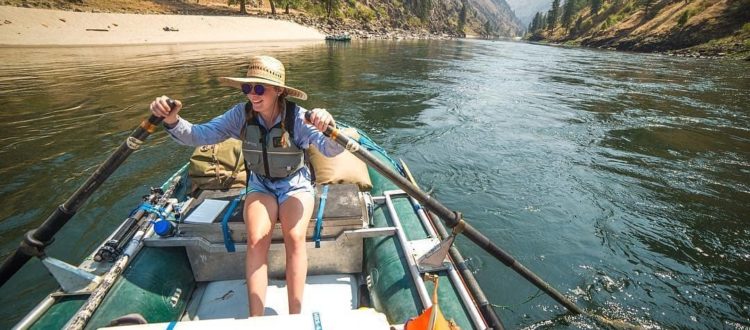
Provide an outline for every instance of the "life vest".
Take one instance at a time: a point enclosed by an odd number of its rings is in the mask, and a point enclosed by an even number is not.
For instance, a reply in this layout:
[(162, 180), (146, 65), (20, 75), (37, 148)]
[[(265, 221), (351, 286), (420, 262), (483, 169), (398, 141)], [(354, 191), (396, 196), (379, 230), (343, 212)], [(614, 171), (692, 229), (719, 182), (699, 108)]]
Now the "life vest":
[[(259, 123), (256, 116), (250, 116), (252, 110), (249, 101), (246, 105), (246, 115), (249, 119), (246, 123), (242, 149), (247, 169), (267, 178), (276, 179), (288, 177), (305, 166), (305, 159), (304, 150), (296, 146), (294, 139), (294, 126), (297, 104), (286, 100), (286, 111), (282, 120), (268, 130)], [(287, 140), (288, 147), (281, 144), (283, 131), (280, 126), (283, 121), (289, 135)]]

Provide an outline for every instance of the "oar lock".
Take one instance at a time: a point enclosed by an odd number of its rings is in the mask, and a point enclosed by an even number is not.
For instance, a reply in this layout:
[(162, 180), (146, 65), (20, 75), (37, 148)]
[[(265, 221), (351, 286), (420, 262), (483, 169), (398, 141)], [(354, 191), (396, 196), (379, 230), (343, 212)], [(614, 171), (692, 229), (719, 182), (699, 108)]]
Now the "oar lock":
[(454, 219), (456, 223), (452, 228), (452, 235), (456, 236), (464, 231), (466, 227), (466, 223), (463, 218), (462, 213), (457, 211), (454, 211)]
[(24, 236), (24, 238), (21, 243), (19, 249), (21, 252), (31, 257), (41, 257), (45, 256), (44, 250), (46, 246), (50, 245), (54, 241), (54, 237), (46, 242), (43, 242), (35, 238), (34, 235), (37, 229), (32, 229), (27, 232)]
[[(49, 239), (44, 241), (37, 237), (36, 238), (36, 233), (39, 228), (36, 228), (28, 231), (25, 235), (19, 246), (18, 251), (27, 256), (32, 257), (37, 257), (41, 258), (45, 257), (44, 251), (46, 247), (53, 243), (55, 239), (54, 236)], [(68, 218), (72, 217), (75, 213), (68, 210), (65, 204), (60, 204), (57, 208), (56, 213)]]

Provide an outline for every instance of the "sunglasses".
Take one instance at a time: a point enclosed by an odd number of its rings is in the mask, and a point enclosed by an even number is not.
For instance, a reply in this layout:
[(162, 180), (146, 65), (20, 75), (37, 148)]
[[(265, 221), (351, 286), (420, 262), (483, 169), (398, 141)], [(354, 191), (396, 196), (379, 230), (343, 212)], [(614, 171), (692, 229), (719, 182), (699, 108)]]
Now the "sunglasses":
[(253, 85), (249, 84), (243, 84), (241, 85), (243, 93), (246, 94), (250, 94), (252, 90), (255, 94), (260, 96), (264, 94), (266, 90), (266, 88), (264, 85), (260, 84)]

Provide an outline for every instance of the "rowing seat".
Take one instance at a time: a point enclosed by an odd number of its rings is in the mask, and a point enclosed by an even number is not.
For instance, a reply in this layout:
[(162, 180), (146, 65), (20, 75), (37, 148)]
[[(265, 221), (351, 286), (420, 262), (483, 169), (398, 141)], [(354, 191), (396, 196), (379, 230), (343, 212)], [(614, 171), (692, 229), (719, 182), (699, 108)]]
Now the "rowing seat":
[[(244, 279), (245, 252), (247, 248), (247, 232), (243, 219), (241, 202), (231, 213), (227, 215), (229, 202), (236, 198), (242, 189), (236, 189), (225, 191), (201, 191), (183, 214), (177, 228), (177, 235), (165, 238), (155, 236), (146, 240), (148, 246), (184, 246), (189, 257), (196, 281), (210, 281)], [(317, 186), (313, 217), (309, 223), (306, 238), (308, 246), (308, 274), (313, 275), (325, 274), (360, 273), (362, 269), (362, 238), (351, 234), (368, 227), (369, 217), (367, 204), (368, 196), (359, 190), (356, 184), (330, 184), (327, 199), (323, 212), (323, 221), (319, 248), (315, 248), (314, 235), (321, 194), (321, 187)], [(277, 221), (272, 233), (272, 243), (269, 251), (268, 262), (269, 277), (283, 278), (285, 269), (285, 256), (281, 226)], [(228, 216), (228, 231), (235, 248), (235, 252), (228, 252), (221, 221)]]

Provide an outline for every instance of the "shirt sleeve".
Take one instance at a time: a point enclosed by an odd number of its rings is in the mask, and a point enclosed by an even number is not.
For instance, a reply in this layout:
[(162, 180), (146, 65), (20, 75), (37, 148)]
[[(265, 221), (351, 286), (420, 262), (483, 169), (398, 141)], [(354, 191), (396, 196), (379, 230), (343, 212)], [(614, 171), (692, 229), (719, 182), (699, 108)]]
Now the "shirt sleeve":
[(242, 126), (245, 122), (245, 118), (244, 103), (239, 103), (231, 108), (223, 114), (203, 124), (193, 124), (181, 117), (175, 126), (167, 131), (175, 141), (182, 145), (195, 146), (215, 144), (230, 138), (235, 138), (240, 139), (240, 134)]
[(305, 109), (300, 106), (299, 105), (296, 114), (294, 136), (295, 141), (298, 146), (303, 149), (308, 149), (311, 144), (317, 147), (318, 150), (327, 157), (333, 157), (343, 152), (344, 148), (333, 140), (327, 137), (314, 126), (306, 122), (304, 117)]

